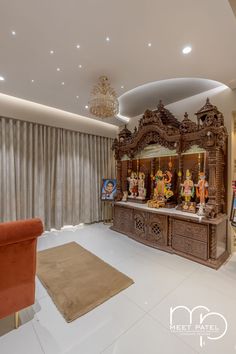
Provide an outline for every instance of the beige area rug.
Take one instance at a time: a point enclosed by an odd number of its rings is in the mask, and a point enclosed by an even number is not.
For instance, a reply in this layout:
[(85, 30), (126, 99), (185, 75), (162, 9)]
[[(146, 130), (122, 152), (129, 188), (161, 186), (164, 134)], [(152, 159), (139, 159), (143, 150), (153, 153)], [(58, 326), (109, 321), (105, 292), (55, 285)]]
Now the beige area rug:
[(133, 284), (133, 280), (109, 265), (93, 254), (74, 242), (71, 242), (64, 245), (38, 252), (37, 259), (37, 274), (41, 281), (44, 285), (55, 304), (67, 322), (70, 322), (93, 309), (121, 291)]

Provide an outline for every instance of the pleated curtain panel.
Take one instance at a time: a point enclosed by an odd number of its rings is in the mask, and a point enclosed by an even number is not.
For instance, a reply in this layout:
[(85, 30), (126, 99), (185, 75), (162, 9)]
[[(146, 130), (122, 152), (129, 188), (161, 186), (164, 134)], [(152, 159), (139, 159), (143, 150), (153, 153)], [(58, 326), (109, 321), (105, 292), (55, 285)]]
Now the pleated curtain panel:
[(40, 217), (43, 221), (47, 230), (54, 228), (59, 229), (65, 225), (77, 225), (81, 223), (89, 223), (103, 220), (105, 209), (103, 203), (100, 198), (102, 178), (112, 178), (115, 174), (115, 162), (111, 148), (113, 140), (109, 138), (82, 133), (13, 119), (0, 117), (0, 222), (36, 217)]

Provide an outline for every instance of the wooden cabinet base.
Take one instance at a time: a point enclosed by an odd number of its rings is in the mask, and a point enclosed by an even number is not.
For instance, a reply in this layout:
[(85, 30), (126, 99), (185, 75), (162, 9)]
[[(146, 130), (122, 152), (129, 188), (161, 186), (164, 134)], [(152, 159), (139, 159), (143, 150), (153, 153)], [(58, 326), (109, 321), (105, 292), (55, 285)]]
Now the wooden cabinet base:
[(225, 215), (212, 220), (203, 218), (201, 219), (196, 216), (189, 215), (173, 209), (162, 209), (154, 210), (144, 205), (120, 202), (115, 204), (114, 209), (114, 223), (111, 229), (126, 235), (131, 238), (146, 245), (171, 253), (173, 253), (212, 268), (217, 269), (228, 259), (229, 255), (227, 248), (227, 216)]

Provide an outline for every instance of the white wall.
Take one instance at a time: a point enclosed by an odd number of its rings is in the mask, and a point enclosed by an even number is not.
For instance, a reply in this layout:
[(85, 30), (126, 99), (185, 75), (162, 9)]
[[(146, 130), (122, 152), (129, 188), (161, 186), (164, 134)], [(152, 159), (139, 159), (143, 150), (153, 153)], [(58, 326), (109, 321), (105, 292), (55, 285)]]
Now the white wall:
[(119, 128), (109, 123), (99, 121), (94, 119), (84, 117), (57, 109), (39, 104), (28, 101), (4, 94), (0, 94), (0, 116), (8, 117), (26, 121), (30, 121), (51, 126), (73, 130), (91, 134), (96, 135), (114, 138), (117, 134)]
[[(188, 112), (189, 116), (192, 120), (196, 120), (194, 115), (205, 103), (207, 97), (209, 97), (212, 104), (216, 106), (223, 113), (225, 121), (225, 125), (227, 129), (229, 135), (228, 154), (228, 210), (230, 213), (232, 193), (231, 180), (236, 179), (233, 168), (234, 159), (236, 159), (236, 135), (233, 128), (234, 124), (234, 120), (233, 115), (236, 110), (236, 90), (232, 90), (227, 87), (223, 85), (222, 86), (185, 99), (171, 104), (166, 106), (176, 117), (177, 119), (182, 120), (185, 112)], [(236, 241), (234, 237), (231, 228), (229, 228), (230, 240), (229, 249), (236, 250)], [(141, 116), (130, 119), (128, 127), (132, 131), (136, 125), (138, 128), (138, 121)], [(157, 103), (160, 98), (157, 98)]]

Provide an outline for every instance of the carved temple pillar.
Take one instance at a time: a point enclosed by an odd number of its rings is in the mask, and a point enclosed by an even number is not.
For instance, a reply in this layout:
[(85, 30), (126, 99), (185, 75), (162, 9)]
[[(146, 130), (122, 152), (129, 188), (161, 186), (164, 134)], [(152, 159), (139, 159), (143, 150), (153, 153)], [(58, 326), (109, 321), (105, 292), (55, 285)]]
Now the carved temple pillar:
[(217, 257), (216, 252), (217, 254), (217, 245), (216, 230), (216, 226), (214, 225), (210, 225), (210, 230), (211, 230), (210, 234), (209, 247), (209, 253), (210, 259), (215, 260)]
[(208, 155), (209, 177), (209, 183), (208, 194), (209, 192), (208, 201), (208, 205), (213, 206), (217, 214), (221, 211), (221, 180), (221, 164), (217, 163), (220, 157), (220, 153), (219, 149), (210, 149), (212, 150), (208, 150), (209, 155)]
[(157, 159), (153, 158), (151, 160), (151, 175), (150, 173), (151, 182), (150, 195), (150, 199), (153, 199), (154, 195), (154, 185), (153, 178), (155, 174), (155, 164), (156, 160)]
[(181, 153), (179, 153), (178, 156), (178, 172), (177, 189), (178, 194), (177, 199), (178, 203), (180, 204), (182, 203), (181, 192), (180, 194), (182, 180), (183, 178), (183, 157)]
[(227, 212), (227, 183), (228, 175), (226, 174), (227, 168), (225, 160), (223, 151), (221, 151), (221, 199), (222, 213), (226, 214)]
[[(217, 163), (216, 168), (216, 206), (217, 213), (223, 212), (222, 211), (223, 207), (222, 202), (222, 192), (224, 189), (223, 175), (222, 162), (223, 158), (222, 153), (222, 151), (219, 147), (216, 151), (216, 159)], [(224, 177), (227, 179), (227, 176)]]
[(128, 171), (129, 177), (132, 171), (132, 160), (130, 160), (132, 159), (128, 160)]
[(121, 186), (122, 192), (124, 192), (128, 190), (127, 185), (128, 170), (128, 166), (129, 160), (128, 162), (127, 160), (122, 162), (122, 171), (121, 182)]
[(181, 153), (180, 154), (179, 152), (178, 157), (179, 167), (178, 165), (179, 171), (177, 172), (180, 172), (180, 180), (183, 175), (183, 157)]
[(117, 186), (117, 194), (116, 198), (117, 200), (121, 200), (122, 198), (122, 194), (123, 196), (122, 191), (122, 164), (120, 159), (119, 158), (116, 162), (116, 170)]

